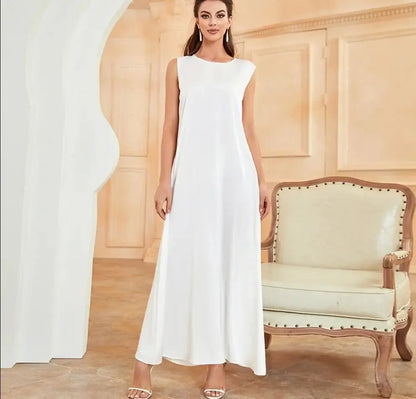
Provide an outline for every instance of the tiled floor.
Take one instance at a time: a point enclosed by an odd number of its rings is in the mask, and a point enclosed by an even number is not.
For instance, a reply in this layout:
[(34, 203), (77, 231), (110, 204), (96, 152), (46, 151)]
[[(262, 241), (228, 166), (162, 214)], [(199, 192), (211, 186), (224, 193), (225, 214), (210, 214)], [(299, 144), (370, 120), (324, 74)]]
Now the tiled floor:
[[(155, 265), (136, 261), (95, 261), (88, 349), (83, 359), (54, 359), (48, 364), (18, 364), (10, 369), (2, 369), (2, 399), (30, 398), (43, 399), (59, 398), (64, 399), (108, 399), (125, 398), (126, 388), (130, 386), (139, 331), (151, 286)], [(250, 369), (227, 363), (226, 370), (228, 399), (289, 399), (378, 398), (374, 378), (375, 346), (371, 340), (363, 338), (334, 338), (315, 336), (279, 337), (275, 336), (267, 353), (268, 375), (262, 377), (254, 375)], [(179, 399), (202, 398), (201, 389), (205, 378), (206, 366), (185, 367), (164, 360), (162, 364), (154, 367), (152, 372), (153, 398)], [(391, 362), (391, 376), (394, 393), (392, 399), (416, 398), (416, 327), (414, 323), (410, 332), (409, 342), (415, 353), (414, 361), (404, 363), (394, 349)], [(416, 294), (416, 276), (412, 275), (412, 291)]]

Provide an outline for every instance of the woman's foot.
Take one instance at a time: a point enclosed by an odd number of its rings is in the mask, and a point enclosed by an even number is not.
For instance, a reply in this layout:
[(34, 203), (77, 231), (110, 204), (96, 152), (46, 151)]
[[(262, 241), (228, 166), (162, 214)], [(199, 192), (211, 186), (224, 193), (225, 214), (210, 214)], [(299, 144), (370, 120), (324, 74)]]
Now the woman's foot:
[[(149, 391), (152, 391), (151, 385), (150, 370), (152, 366), (143, 362), (136, 360), (134, 371), (134, 374), (132, 387), (138, 387), (143, 388)], [(129, 389), (128, 398), (149, 398), (149, 393), (139, 390)]]
[[(205, 384), (203, 390), (210, 389), (210, 388), (221, 389), (225, 391), (225, 376), (224, 367), (225, 363), (223, 364), (216, 364), (208, 365), (208, 369)], [(216, 391), (206, 391), (205, 393), (206, 397), (215, 398), (221, 397), (224, 395), (220, 392)]]

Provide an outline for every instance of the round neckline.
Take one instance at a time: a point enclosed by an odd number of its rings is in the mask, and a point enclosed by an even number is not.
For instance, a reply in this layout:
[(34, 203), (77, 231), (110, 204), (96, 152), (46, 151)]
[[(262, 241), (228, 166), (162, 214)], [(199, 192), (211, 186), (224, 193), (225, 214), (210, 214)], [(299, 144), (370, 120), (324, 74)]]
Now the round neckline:
[(232, 60), (224, 62), (215, 61), (211, 61), (203, 59), (204, 58), (199, 57), (195, 54), (191, 55), (195, 58), (208, 63), (219, 64), (228, 64), (233, 62), (238, 58), (233, 58)]

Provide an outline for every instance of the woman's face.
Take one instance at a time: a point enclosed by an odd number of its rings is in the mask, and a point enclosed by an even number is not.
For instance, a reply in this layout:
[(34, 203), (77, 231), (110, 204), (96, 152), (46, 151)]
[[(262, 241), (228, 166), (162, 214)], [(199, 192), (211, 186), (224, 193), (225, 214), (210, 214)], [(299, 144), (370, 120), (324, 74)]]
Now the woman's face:
[(214, 41), (222, 39), (226, 31), (230, 26), (232, 17), (228, 17), (227, 9), (224, 3), (219, 0), (207, 0), (202, 2), (199, 8), (198, 15), (196, 22), (203, 36), (203, 40)]

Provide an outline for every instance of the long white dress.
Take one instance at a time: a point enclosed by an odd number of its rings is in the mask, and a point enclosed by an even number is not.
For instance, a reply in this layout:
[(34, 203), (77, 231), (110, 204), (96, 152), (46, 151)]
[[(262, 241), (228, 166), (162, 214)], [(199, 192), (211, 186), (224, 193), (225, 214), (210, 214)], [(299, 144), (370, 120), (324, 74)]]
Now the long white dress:
[(255, 166), (242, 123), (242, 101), (246, 87), (256, 67), (251, 61), (235, 58), (228, 62), (212, 62), (194, 55), (177, 57), (178, 78), (180, 93), (178, 139), (171, 174), (173, 197), (171, 211), (165, 218), (153, 283), (145, 314), (135, 358), (149, 364), (160, 364), (163, 358), (182, 365), (218, 364), (226, 361), (251, 368), (256, 375), (266, 375), (261, 286), (261, 241), (258, 180)]

